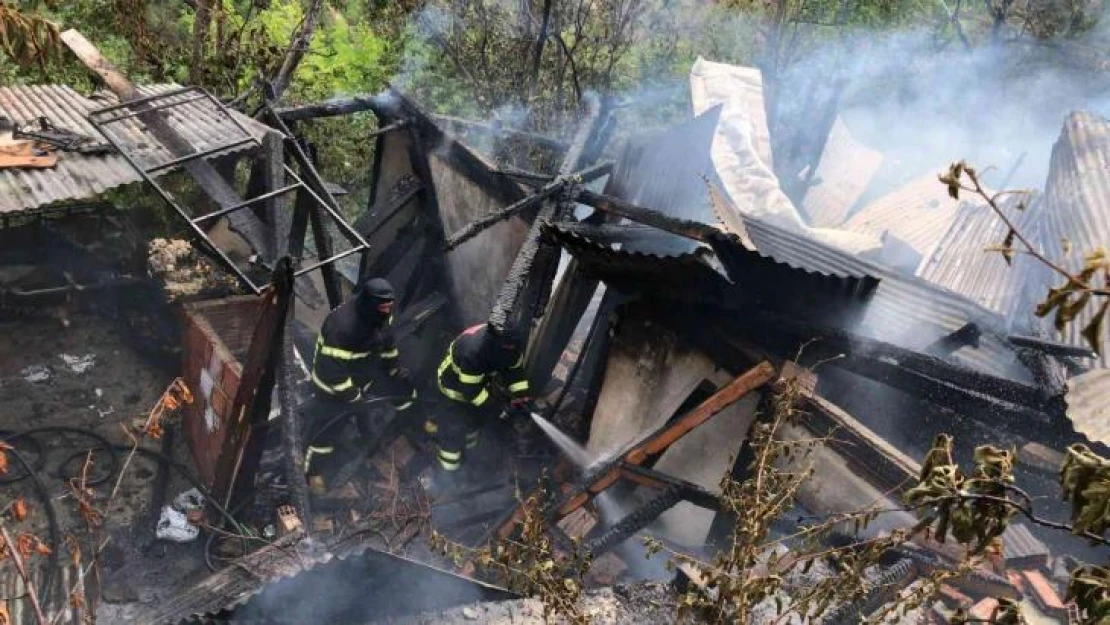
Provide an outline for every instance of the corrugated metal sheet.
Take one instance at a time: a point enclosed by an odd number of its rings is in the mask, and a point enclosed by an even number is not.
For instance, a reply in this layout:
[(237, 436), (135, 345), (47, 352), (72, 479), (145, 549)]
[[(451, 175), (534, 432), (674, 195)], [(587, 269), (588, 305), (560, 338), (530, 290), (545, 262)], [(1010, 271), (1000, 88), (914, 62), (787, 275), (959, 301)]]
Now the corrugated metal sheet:
[[(1074, 270), (1082, 266), (1084, 253), (1110, 245), (1110, 121), (1088, 112), (1074, 112), (1066, 118), (1060, 138), (1054, 146), (1045, 193), (1045, 204), (1039, 230), (1041, 244), (1049, 258), (1058, 259), (1068, 268)], [(1085, 345), (1081, 333), (1084, 326), (1094, 314), (1094, 306), (1087, 308), (1065, 332), (1064, 339), (1073, 345)], [(1030, 283), (1029, 289), (1042, 298), (1051, 283), (1061, 282), (1057, 277), (1041, 270), (1041, 279)], [(1104, 331), (1101, 366), (1110, 366), (1110, 337)], [(1070, 242), (1071, 250), (1065, 251), (1064, 240)]]
[(1093, 441), (1110, 446), (1110, 369), (1096, 369), (1072, 378), (1068, 380), (1068, 389), (1065, 397), (1067, 404), (1067, 414), (1075, 430)]
[(981, 371), (1023, 382), (1031, 381), (1029, 372), (1017, 359), (1012, 346), (1005, 338), (1007, 324), (1004, 318), (961, 295), (945, 290), (916, 277), (907, 277), (870, 260), (843, 251), (793, 232), (751, 219), (744, 219), (748, 233), (763, 254), (792, 266), (814, 271), (835, 272), (839, 275), (856, 276), (872, 276), (880, 281), (852, 331), (862, 335), (912, 349), (920, 349), (970, 323), (975, 323), (983, 333), (979, 348), (963, 347), (950, 357), (953, 361)]
[(1026, 525), (1021, 523), (1015, 523), (1007, 527), (1002, 536), (1004, 557), (1008, 566), (1044, 566), (1050, 553), (1048, 547), (1041, 541), (1034, 536)]
[(859, 142), (851, 133), (841, 118), (837, 117), (830, 131), (815, 174), (815, 184), (807, 190), (802, 201), (802, 208), (810, 225), (818, 227), (838, 227), (847, 219), (850, 211), (870, 183), (883, 161), (883, 154)]
[[(86, 155), (60, 151), (57, 166), (50, 169), (28, 170), (0, 169), (0, 215), (41, 208), (60, 203), (93, 197), (113, 188), (142, 180), (121, 155)], [(69, 87), (56, 85), (0, 87), (0, 114), (21, 125), (43, 115), (54, 124), (99, 140), (102, 136), (87, 119), (88, 112), (119, 103), (115, 97), (104, 92), (86, 98)], [(166, 110), (170, 125), (179, 132), (198, 150), (215, 148), (237, 138), (245, 138), (235, 125), (219, 117), (210, 105), (203, 101), (196, 101)], [(174, 156), (149, 135), (141, 123), (135, 118), (112, 126), (124, 144), (139, 155), (141, 166), (152, 166), (171, 160)], [(238, 113), (233, 113), (255, 137), (260, 137), (269, 129), (265, 126)], [(142, 86), (138, 89), (145, 97), (181, 88), (177, 84)]]
[(930, 174), (913, 181), (898, 189), (871, 202), (850, 217), (842, 227), (850, 231), (877, 236), (887, 232), (908, 244), (922, 255), (928, 254), (949, 228), (957, 212), (958, 202), (949, 197), (945, 186), (939, 182), (936, 175)]
[[(1030, 265), (1025, 263), (1009, 265), (999, 252), (987, 251), (988, 247), (1002, 245), (1009, 229), (988, 205), (981, 203), (964, 202), (959, 207), (950, 227), (918, 269), (918, 276), (931, 283), (962, 295), (988, 309), (1006, 316), (1018, 309), (1023, 283), (1022, 277)], [(1030, 221), (1044, 209), (1040, 200), (1033, 200), (1031, 207), (1019, 212), (1015, 206), (1024, 199), (1011, 194), (1000, 206), (1024, 234)]]

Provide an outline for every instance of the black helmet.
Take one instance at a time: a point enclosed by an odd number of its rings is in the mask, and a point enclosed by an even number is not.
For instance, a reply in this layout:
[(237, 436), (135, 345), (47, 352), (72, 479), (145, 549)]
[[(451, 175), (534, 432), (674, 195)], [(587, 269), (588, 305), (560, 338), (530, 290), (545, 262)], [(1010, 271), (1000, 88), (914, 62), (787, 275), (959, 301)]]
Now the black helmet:
[(527, 338), (519, 327), (513, 326), (503, 328), (499, 328), (492, 323), (488, 323), (488, 334), (496, 348), (507, 352), (511, 352), (515, 353), (521, 351)]
[(388, 309), (395, 300), (393, 287), (388, 281), (382, 278), (374, 278), (363, 282), (356, 294), (360, 311), (366, 314), (376, 312), (388, 314)]

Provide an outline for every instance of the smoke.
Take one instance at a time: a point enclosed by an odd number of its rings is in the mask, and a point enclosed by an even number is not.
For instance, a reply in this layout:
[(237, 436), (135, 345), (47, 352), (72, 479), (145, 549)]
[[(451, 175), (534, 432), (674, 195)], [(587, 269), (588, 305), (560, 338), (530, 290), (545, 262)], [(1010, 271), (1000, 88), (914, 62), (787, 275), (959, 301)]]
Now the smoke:
[(856, 33), (817, 48), (785, 73), (781, 93), (784, 108), (801, 103), (803, 87), (819, 77), (845, 80), (839, 112), (858, 139), (886, 154), (886, 161), (869, 196), (888, 191), (903, 182), (937, 170), (961, 157), (978, 166), (997, 168), (986, 181), (997, 185), (1022, 154), (1024, 158), (1008, 186), (1043, 188), (1053, 144), (1059, 134), (1064, 117), (1072, 110), (1086, 109), (1105, 116), (1110, 114), (1110, 81), (1092, 79), (1098, 74), (1069, 64), (1063, 50), (1030, 42), (978, 46), (968, 50), (955, 43), (939, 51), (933, 33), (925, 30), (892, 34)]
[[(968, 50), (951, 37), (943, 47), (932, 26), (910, 31), (859, 31), (837, 34), (809, 47), (781, 76), (778, 94), (779, 123), (795, 127), (815, 122), (807, 97), (814, 86), (843, 80), (839, 113), (859, 140), (885, 153), (884, 165), (861, 203), (962, 157), (981, 167), (996, 167), (986, 182), (997, 184), (1023, 154), (1010, 186), (1043, 187), (1052, 146), (1065, 114), (1078, 108), (1110, 116), (1110, 81), (1092, 79), (1093, 73), (1072, 63), (1075, 47), (1100, 45), (1110, 27), (1103, 23), (1082, 39), (1058, 45), (1041, 45), (1029, 38), (1015, 42), (977, 45)], [(639, 26), (613, 85), (593, 85), (624, 104), (617, 116), (620, 136), (659, 130), (690, 115), (688, 72), (697, 55), (716, 61), (754, 65), (759, 47), (758, 18), (710, 3), (683, 0), (676, 2), (646, 3), (636, 17)], [(483, 28), (489, 22), (475, 23), (473, 12), (462, 14), (471, 3), (427, 3), (410, 21), (408, 42), (394, 84), (428, 110), (480, 120), (517, 130), (550, 122), (542, 131), (555, 137), (570, 137), (577, 121), (572, 114), (560, 120), (524, 101), (526, 85), (517, 85), (503, 101), (487, 102), (472, 87), (495, 68), (458, 68), (457, 60), (441, 53), (440, 45), (462, 30)], [(517, 2), (487, 0), (486, 4), (504, 16), (492, 37), (534, 37)], [(520, 66), (525, 58), (494, 59), (497, 64)], [(491, 139), (478, 148), (489, 154), (500, 147)], [(550, 41), (545, 56), (559, 56), (557, 43)]]

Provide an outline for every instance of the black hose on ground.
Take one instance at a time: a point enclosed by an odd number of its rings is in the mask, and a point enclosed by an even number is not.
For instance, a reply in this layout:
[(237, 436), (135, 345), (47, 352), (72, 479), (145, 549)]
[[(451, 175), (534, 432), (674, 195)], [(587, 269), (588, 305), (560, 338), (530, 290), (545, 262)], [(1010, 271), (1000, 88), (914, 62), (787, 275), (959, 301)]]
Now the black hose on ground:
[[(15, 448), (10, 446), (2, 451), (16, 460), (27, 474), (23, 479), (30, 478), (41, 501), (48, 520), (51, 548), (46, 571), (43, 578), (43, 588), (37, 589), (41, 595), (40, 600), (42, 604), (47, 605), (53, 592), (53, 586), (60, 565), (59, 556), (59, 550), (62, 543), (60, 526), (57, 516), (57, 512), (49, 493), (38, 472)], [(15, 545), (9, 545), (8, 549), (14, 549)]]

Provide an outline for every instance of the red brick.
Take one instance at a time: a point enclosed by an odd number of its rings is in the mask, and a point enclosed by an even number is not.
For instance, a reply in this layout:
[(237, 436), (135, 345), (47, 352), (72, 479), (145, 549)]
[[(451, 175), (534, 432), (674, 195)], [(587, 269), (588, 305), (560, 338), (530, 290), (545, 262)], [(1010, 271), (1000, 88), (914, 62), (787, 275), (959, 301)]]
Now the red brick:
[(1020, 592), (1025, 593), (1025, 582), (1023, 577), (1020, 572), (1017, 572), (1012, 570), (1008, 570), (1004, 573), (1006, 577)]
[(975, 604), (970, 610), (970, 614), (973, 618), (985, 620), (989, 620), (992, 616), (999, 603), (996, 599), (987, 597)]
[(1022, 575), (1025, 579), (1030, 593), (1036, 601), (1039, 607), (1053, 613), (1063, 612), (1065, 607), (1056, 591), (1040, 571), (1030, 570), (1022, 571)]
[(970, 597), (957, 589), (947, 584), (942, 584), (939, 591), (941, 601), (947, 606), (953, 610), (962, 607), (968, 607), (972, 605), (972, 601)]

